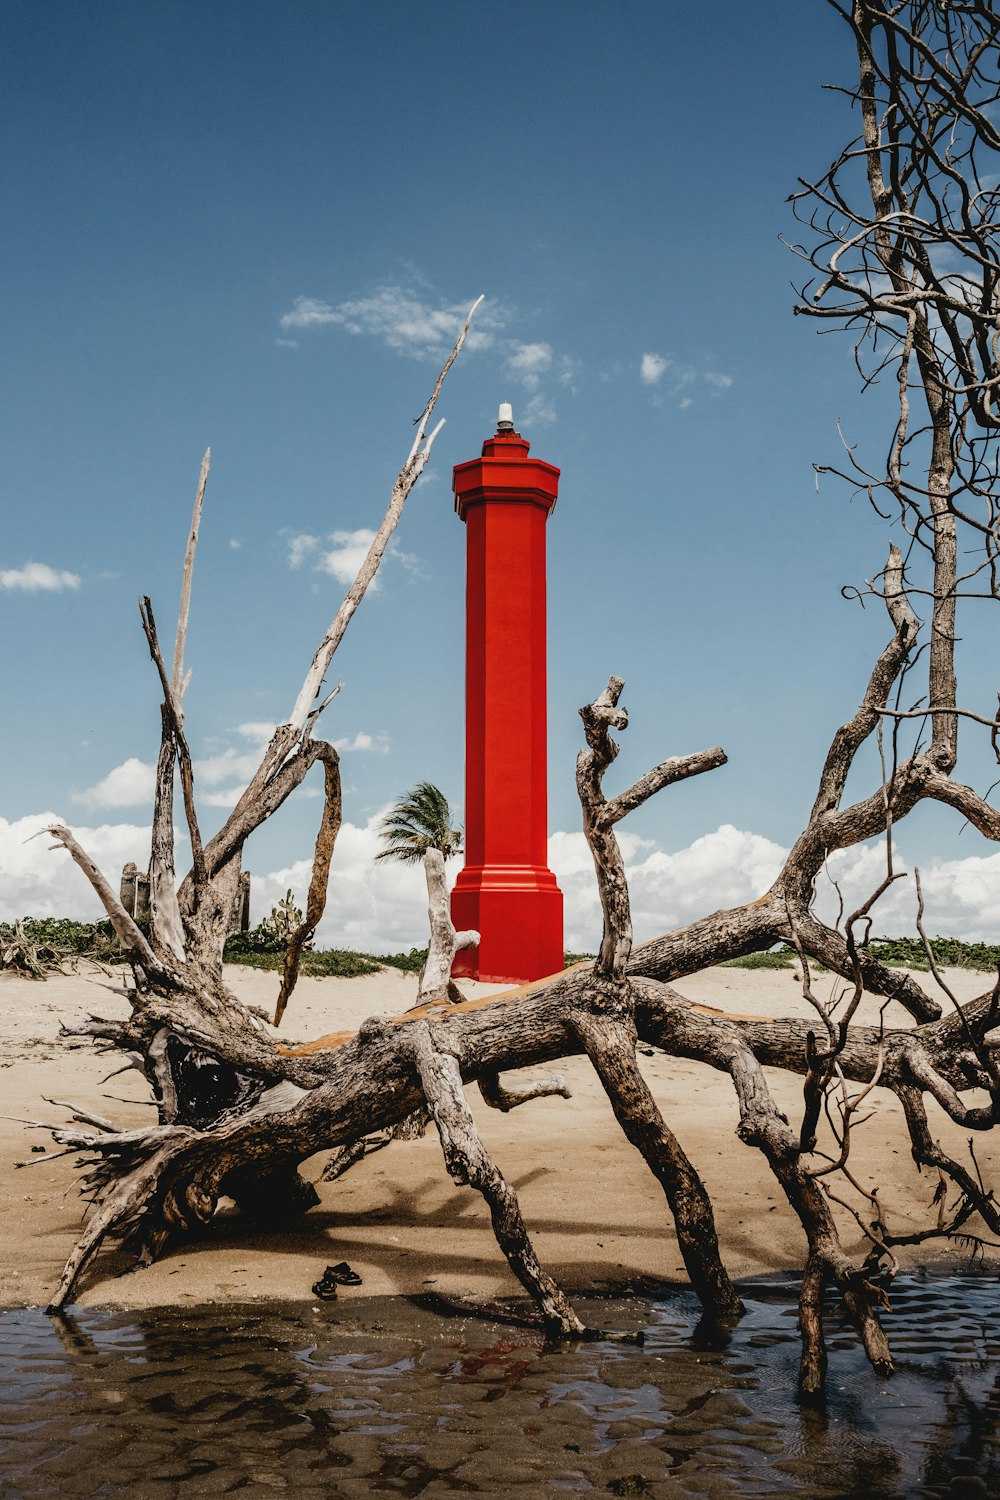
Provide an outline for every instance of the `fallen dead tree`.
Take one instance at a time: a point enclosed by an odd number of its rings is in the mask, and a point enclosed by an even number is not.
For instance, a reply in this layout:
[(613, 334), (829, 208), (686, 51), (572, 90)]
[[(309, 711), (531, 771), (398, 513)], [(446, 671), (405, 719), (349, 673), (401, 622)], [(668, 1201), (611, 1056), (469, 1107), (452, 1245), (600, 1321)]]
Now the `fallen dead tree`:
[[(956, 606), (970, 596), (995, 599), (998, 534), (995, 390), (1000, 389), (998, 272), (993, 217), (997, 190), (981, 187), (976, 155), (1000, 150), (988, 112), (996, 92), (998, 18), (989, 7), (831, 0), (855, 37), (862, 135), (798, 201), (813, 229), (809, 256), (824, 278), (799, 309), (858, 328), (859, 355), (879, 336), (878, 364), (897, 373), (900, 406), (884, 474), (856, 474), (876, 505), (887, 502), (902, 540), (865, 592), (882, 603), (881, 646), (859, 704), (832, 736), (809, 817), (774, 884), (754, 902), (723, 910), (633, 949), (626, 871), (614, 829), (629, 813), (666, 788), (725, 763), (720, 747), (664, 761), (615, 796), (603, 789), (627, 721), (617, 677), (585, 708), (576, 782), (602, 903), (604, 931), (597, 961), (495, 998), (455, 1003), (442, 953), (459, 940), (442, 909), (418, 1007), (393, 1020), (370, 1019), (357, 1031), (290, 1046), (225, 988), (221, 953), (244, 843), (318, 764), (325, 795), (305, 916), (288, 950), (275, 1021), (293, 996), (299, 954), (321, 918), (342, 806), (337, 751), (316, 736), (331, 660), (372, 576), (439, 429), (427, 430), (444, 380), (465, 339), (468, 321), (434, 388), (370, 552), (314, 657), (287, 722), (277, 728), (254, 775), (219, 834), (201, 841), (183, 710), (187, 608), (207, 464), (198, 490), (172, 668), (166, 667), (150, 602), (142, 601), (142, 622), (164, 695), (153, 823), (150, 933), (145, 937), (69, 830), (52, 828), (99, 894), (132, 967), (127, 1022), (91, 1021), (81, 1029), (99, 1045), (124, 1051), (146, 1075), (158, 1103), (158, 1125), (130, 1132), (78, 1109), (72, 1123), (49, 1127), (59, 1147), (76, 1155), (91, 1211), (51, 1301), (58, 1310), (108, 1235), (126, 1241), (143, 1260), (211, 1218), (223, 1196), (254, 1217), (284, 1223), (317, 1200), (298, 1165), (316, 1152), (349, 1153), (361, 1139), (429, 1110), (450, 1176), (483, 1194), (499, 1245), (551, 1331), (568, 1336), (586, 1332), (568, 1298), (539, 1263), (513, 1189), (489, 1157), (464, 1094), (475, 1083), (488, 1105), (506, 1110), (563, 1085), (513, 1086), (504, 1075), (575, 1054), (589, 1057), (621, 1127), (662, 1189), (689, 1277), (709, 1318), (734, 1320), (742, 1305), (723, 1263), (708, 1193), (636, 1065), (637, 1039), (730, 1076), (740, 1109), (739, 1144), (761, 1152), (803, 1230), (801, 1389), (819, 1391), (825, 1370), (821, 1293), (836, 1287), (877, 1370), (892, 1369), (880, 1315), (900, 1244), (961, 1233), (973, 1243), (1000, 1232), (1000, 1212), (976, 1165), (951, 1158), (934, 1139), (924, 1105), (928, 1097), (969, 1132), (990, 1130), (1000, 1117), (1000, 985), (963, 1007), (863, 952), (877, 898), (896, 880), (891, 831), (922, 799), (943, 802), (990, 839), (1000, 838), (1000, 811), (954, 776), (962, 717), (997, 744), (998, 720), (959, 705), (955, 662)], [(898, 1236), (851, 1172), (848, 1148), (871, 1088), (893, 1091), (905, 1110), (914, 1161), (954, 1187), (956, 1199), (918, 1233)], [(814, 1021), (741, 1019), (690, 1003), (672, 984), (705, 967), (785, 941), (797, 948)], [(881, 836), (886, 842), (886, 876), (859, 909), (827, 924), (815, 912), (814, 886), (831, 853)], [(802, 1117), (790, 1122), (773, 1101), (765, 1067), (803, 1077)], [(175, 776), (192, 848), (192, 869), (177, 883), (172, 839)], [(843, 1195), (870, 1248), (860, 1261), (846, 1251), (831, 1204)], [(879, 773), (863, 797), (844, 800), (863, 746), (878, 746)], [(864, 991), (886, 999), (880, 1028), (855, 1019)], [(828, 1001), (813, 990), (812, 961), (843, 978)], [(924, 600), (930, 617), (926, 641), (916, 608)], [(893, 1024), (892, 1002), (917, 1023)]]

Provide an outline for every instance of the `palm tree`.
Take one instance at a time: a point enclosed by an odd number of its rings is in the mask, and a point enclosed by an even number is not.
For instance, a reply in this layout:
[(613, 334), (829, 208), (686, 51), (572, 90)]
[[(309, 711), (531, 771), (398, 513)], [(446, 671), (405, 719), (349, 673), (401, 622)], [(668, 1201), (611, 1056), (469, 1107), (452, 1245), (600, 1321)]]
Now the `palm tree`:
[(438, 848), (446, 860), (462, 850), (462, 832), (451, 826), (452, 814), (446, 797), (437, 787), (426, 781), (420, 781), (399, 800), (382, 821), (379, 832), (387, 847), (376, 855), (377, 860), (392, 859), (402, 862), (420, 862), (429, 848)]

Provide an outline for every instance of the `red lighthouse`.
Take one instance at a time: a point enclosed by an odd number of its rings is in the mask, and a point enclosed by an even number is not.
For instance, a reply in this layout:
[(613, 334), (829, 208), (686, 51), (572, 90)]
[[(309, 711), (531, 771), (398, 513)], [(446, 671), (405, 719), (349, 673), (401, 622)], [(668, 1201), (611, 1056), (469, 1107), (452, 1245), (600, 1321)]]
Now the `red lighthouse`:
[(466, 755), (466, 861), (452, 894), (452, 917), (457, 929), (476, 929), (481, 935), (480, 946), (457, 954), (454, 974), (486, 980), (531, 980), (559, 971), (563, 965), (563, 896), (547, 863), (546, 577), (545, 556), (546, 523), (557, 498), (559, 468), (529, 456), (529, 443), (515, 431), (510, 405), (502, 405), (496, 435), (484, 442), (481, 457), (454, 467), (455, 510), (467, 526)]

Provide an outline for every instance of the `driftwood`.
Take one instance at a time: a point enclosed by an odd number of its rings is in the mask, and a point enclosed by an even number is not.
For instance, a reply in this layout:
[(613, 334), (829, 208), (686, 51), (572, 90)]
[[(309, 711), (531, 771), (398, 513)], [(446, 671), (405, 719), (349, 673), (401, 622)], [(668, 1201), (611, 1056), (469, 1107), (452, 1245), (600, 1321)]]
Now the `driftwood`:
[[(830, 0), (851, 32), (859, 63), (852, 95), (863, 132), (796, 202), (811, 239), (799, 251), (817, 270), (797, 310), (857, 329), (859, 365), (878, 334), (874, 373), (889, 366), (898, 378), (899, 408), (883, 473), (866, 472), (850, 449), (849, 472), (877, 506), (890, 507), (901, 542), (865, 589), (885, 623), (867, 685), (830, 740), (810, 815), (772, 886), (756, 899), (633, 947), (628, 889), (615, 826), (655, 793), (724, 764), (720, 747), (664, 761), (622, 793), (607, 797), (602, 783), (619, 750), (611, 734), (627, 727), (618, 677), (584, 709), (577, 784), (605, 919), (598, 960), (486, 1000), (455, 1000), (446, 963), (457, 944), (436, 870), (430, 866), (432, 944), (416, 1007), (393, 1019), (370, 1019), (357, 1031), (289, 1046), (226, 989), (221, 962), (224, 920), (246, 837), (276, 811), (318, 761), (326, 791), (307, 910), (282, 976), (277, 1019), (293, 992), (299, 951), (320, 920), (341, 809), (337, 754), (315, 736), (327, 671), (440, 429), (427, 426), (467, 325), (434, 387), (368, 556), (315, 654), (293, 706), (222, 829), (202, 844), (183, 722), (183, 651), (203, 469), (172, 671), (167, 673), (148, 599), (141, 618), (164, 695), (154, 814), (155, 897), (148, 940), (67, 829), (53, 828), (100, 896), (132, 966), (131, 1015), (124, 1024), (95, 1019), (75, 1031), (138, 1059), (158, 1103), (158, 1125), (126, 1132), (70, 1108), (70, 1123), (48, 1127), (59, 1146), (77, 1154), (91, 1213), (51, 1299), (60, 1308), (107, 1235), (127, 1240), (143, 1258), (210, 1219), (224, 1194), (248, 1213), (284, 1222), (316, 1199), (297, 1166), (319, 1150), (333, 1153), (326, 1177), (345, 1169), (365, 1141), (415, 1115), (434, 1118), (450, 1175), (475, 1187), (488, 1202), (498, 1243), (551, 1331), (578, 1336), (583, 1328), (567, 1297), (538, 1262), (513, 1189), (489, 1158), (462, 1089), (476, 1083), (488, 1105), (505, 1110), (547, 1093), (567, 1093), (562, 1078), (522, 1088), (506, 1075), (575, 1054), (589, 1057), (621, 1127), (661, 1188), (689, 1277), (709, 1317), (726, 1322), (741, 1315), (740, 1297), (725, 1271), (707, 1191), (636, 1064), (636, 1041), (729, 1076), (739, 1107), (739, 1145), (760, 1151), (803, 1230), (801, 1391), (816, 1394), (825, 1372), (821, 1293), (836, 1288), (876, 1369), (888, 1374), (892, 1357), (878, 1316), (897, 1263), (893, 1247), (960, 1233), (972, 1245), (1000, 1232), (1000, 1211), (975, 1162), (955, 1161), (932, 1137), (925, 1100), (973, 1133), (1000, 1121), (1000, 984), (962, 1007), (943, 989), (945, 1008), (916, 978), (885, 967), (864, 951), (879, 896), (901, 876), (892, 861), (892, 830), (924, 798), (949, 806), (988, 839), (1000, 840), (1000, 810), (955, 777), (961, 720), (998, 746), (999, 721), (958, 702), (954, 652), (959, 600), (996, 597), (1000, 520), (997, 456), (1000, 290), (995, 259), (996, 160), (1000, 135), (992, 123), (1000, 19), (989, 6)], [(864, 1100), (874, 1087), (895, 1093), (904, 1108), (915, 1162), (954, 1190), (921, 1231), (895, 1235), (876, 1198), (851, 1176), (849, 1145)], [(687, 974), (783, 942), (796, 948), (815, 1020), (739, 1018), (691, 1003), (673, 985)], [(815, 912), (814, 887), (831, 853), (874, 839), (885, 840), (886, 875), (857, 911), (830, 924)], [(172, 799), (178, 774), (194, 860), (178, 886), (173, 869)], [(768, 1068), (803, 1078), (802, 1117), (787, 1120), (769, 1090)], [(843, 1247), (832, 1202), (847, 1205), (870, 1248), (859, 1262)], [(814, 961), (845, 980), (832, 1002), (818, 1001), (810, 980)], [(885, 999), (880, 1027), (858, 1022), (863, 992)], [(877, 750), (878, 767), (862, 790), (865, 750)], [(917, 1024), (894, 1025), (892, 1001)], [(867, 165), (867, 188), (852, 167)]]

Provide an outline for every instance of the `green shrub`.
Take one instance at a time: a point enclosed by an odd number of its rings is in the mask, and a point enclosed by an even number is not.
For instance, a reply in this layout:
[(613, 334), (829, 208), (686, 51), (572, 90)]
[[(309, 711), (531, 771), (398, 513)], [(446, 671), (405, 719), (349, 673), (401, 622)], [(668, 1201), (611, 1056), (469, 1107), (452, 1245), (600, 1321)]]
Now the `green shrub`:
[(779, 949), (755, 952), (725, 961), (719, 966), (749, 969), (766, 969), (771, 970), (790, 969), (798, 958), (795, 950), (788, 945), (782, 945)]
[(116, 963), (122, 961), (121, 949), (110, 921), (87, 923), (66, 919), (25, 917), (12, 923), (0, 923), (0, 967), (43, 979), (49, 971), (58, 968), (65, 960), (83, 957), (102, 962)]
[[(300, 958), (299, 973), (306, 976), (351, 978), (378, 972), (382, 966), (381, 962), (368, 956), (347, 950), (321, 950), (305, 949)], [(283, 968), (288, 944), (265, 949), (254, 945), (252, 932), (232, 936), (227, 940), (224, 951), (224, 962), (270, 971), (277, 971)]]
[[(930, 946), (937, 963), (946, 967), (958, 967), (981, 971), (995, 971), (1000, 965), (1000, 947), (979, 943), (965, 943), (960, 940), (940, 937), (930, 938)], [(929, 971), (929, 964), (923, 943), (918, 937), (890, 938), (881, 937), (872, 940), (862, 951), (887, 966)], [(754, 969), (776, 969), (793, 967), (798, 959), (795, 950), (787, 944), (773, 950), (750, 954), (724, 962), (721, 966)], [(821, 967), (811, 960), (811, 968)]]
[(423, 967), (427, 957), (427, 947), (422, 948), (413, 948), (407, 953), (377, 955), (373, 956), (375, 962), (382, 966), (395, 968), (404, 972), (419, 974)]
[[(965, 943), (960, 940), (938, 936), (928, 940), (936, 963), (942, 966), (964, 968), (980, 971), (996, 971), (1000, 963), (1000, 946), (978, 943)], [(904, 967), (927, 971), (930, 967), (922, 940), (915, 938), (881, 938), (871, 941), (864, 950), (871, 956), (890, 967)]]
[[(383, 968), (389, 967), (412, 973), (419, 973), (426, 959), (426, 949), (413, 949), (406, 953), (378, 955), (363, 954), (356, 951), (333, 949), (319, 950), (307, 949), (301, 954), (299, 974), (316, 977), (336, 977), (351, 978), (379, 972)], [(256, 929), (229, 937), (223, 954), (225, 962), (267, 970), (281, 970), (288, 944), (279, 942), (272, 935), (261, 940)]]

